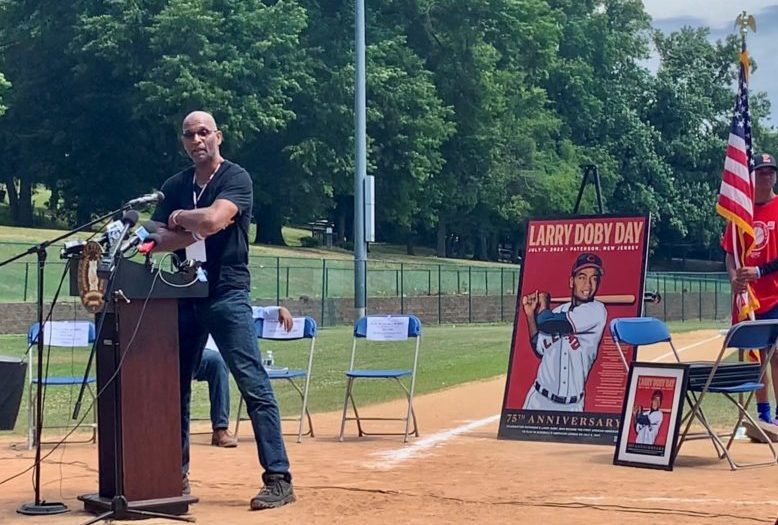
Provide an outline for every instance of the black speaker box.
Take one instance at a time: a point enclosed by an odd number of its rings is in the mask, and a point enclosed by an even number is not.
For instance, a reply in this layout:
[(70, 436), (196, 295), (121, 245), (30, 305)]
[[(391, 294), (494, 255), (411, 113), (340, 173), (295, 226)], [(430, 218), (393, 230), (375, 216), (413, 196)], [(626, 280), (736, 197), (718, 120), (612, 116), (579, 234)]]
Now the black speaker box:
[(27, 363), (16, 358), (4, 356), (0, 356), (0, 430), (13, 430), (16, 422), (20, 406), (21, 399), (24, 389)]

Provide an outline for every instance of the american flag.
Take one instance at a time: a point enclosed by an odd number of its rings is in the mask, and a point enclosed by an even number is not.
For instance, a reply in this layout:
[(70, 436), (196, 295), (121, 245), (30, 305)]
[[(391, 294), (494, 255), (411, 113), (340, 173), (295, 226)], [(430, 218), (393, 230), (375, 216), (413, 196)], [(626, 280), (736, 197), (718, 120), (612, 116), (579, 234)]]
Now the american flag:
[[(754, 243), (755, 236), (753, 223), (754, 203), (754, 185), (751, 122), (748, 99), (748, 83), (749, 61), (748, 53), (744, 42), (740, 56), (738, 91), (727, 147), (723, 175), (716, 209), (718, 213), (731, 223), (731, 227), (735, 232), (734, 253), (738, 262), (737, 267), (742, 266)], [(749, 285), (747, 292), (736, 299), (739, 320), (744, 320), (760, 306)]]

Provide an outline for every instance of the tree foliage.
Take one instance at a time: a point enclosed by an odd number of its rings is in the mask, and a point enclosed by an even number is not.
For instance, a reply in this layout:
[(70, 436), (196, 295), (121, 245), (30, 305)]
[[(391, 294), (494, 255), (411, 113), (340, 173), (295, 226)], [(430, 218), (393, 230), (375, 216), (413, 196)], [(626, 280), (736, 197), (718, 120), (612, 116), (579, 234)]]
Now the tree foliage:
[[(707, 28), (687, 28), (668, 34), (653, 30), (640, 0), (391, 0), (367, 4), (367, 89), (368, 173), (376, 177), (378, 239), (437, 246), (439, 255), (495, 258), (499, 244), (520, 245), (524, 221), (531, 217), (571, 213), (585, 164), (598, 165), (608, 212), (652, 213), (652, 247), (659, 256), (688, 255), (715, 256), (722, 223), (713, 210), (734, 99), (738, 45), (735, 36), (712, 44)], [(161, 183), (169, 175), (188, 164), (177, 139), (181, 118), (194, 108), (212, 111), (225, 135), (224, 154), (244, 165), (254, 177), (257, 242), (284, 243), (281, 227), (327, 217), (335, 222), (338, 239), (350, 239), (354, 185), (354, 6), (333, 0), (112, 0), (100, 1), (2, 0), (0, 8), (0, 130), (5, 166), (3, 176), (16, 224), (33, 223), (32, 190), (39, 183), (51, 188), (50, 212), (67, 223), (81, 222)], [(771, 109), (764, 94), (752, 93), (755, 147), (774, 151), (778, 137), (767, 121)], [(581, 210), (594, 211), (593, 195), (587, 193)], [(645, 66), (652, 53), (660, 62), (655, 72)]]

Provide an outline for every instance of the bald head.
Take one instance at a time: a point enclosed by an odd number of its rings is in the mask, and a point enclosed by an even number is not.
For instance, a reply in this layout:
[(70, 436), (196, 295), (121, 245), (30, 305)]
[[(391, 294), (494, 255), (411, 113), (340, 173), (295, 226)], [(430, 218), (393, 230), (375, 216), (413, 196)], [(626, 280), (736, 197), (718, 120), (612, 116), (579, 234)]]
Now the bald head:
[(209, 126), (209, 129), (218, 129), (214, 117), (210, 113), (203, 111), (193, 111), (186, 116), (183, 121), (182, 128), (186, 129), (187, 125), (194, 122), (198, 122), (203, 123)]
[(182, 143), (188, 155), (193, 161), (199, 172), (210, 174), (223, 160), (220, 154), (220, 146), (222, 142), (222, 135), (216, 124), (215, 120), (211, 114), (203, 111), (195, 111), (188, 114), (184, 119), (182, 125)]

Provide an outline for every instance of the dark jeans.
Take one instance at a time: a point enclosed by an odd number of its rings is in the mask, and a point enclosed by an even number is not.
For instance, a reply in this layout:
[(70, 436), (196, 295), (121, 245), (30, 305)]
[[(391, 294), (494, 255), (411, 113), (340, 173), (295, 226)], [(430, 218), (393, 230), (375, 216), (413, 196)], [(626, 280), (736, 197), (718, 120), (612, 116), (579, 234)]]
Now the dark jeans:
[(206, 381), (208, 384), (210, 404), (210, 416), (213, 430), (229, 428), (230, 393), (229, 376), (229, 370), (219, 351), (208, 348), (204, 348), (198, 370), (193, 377), (198, 381)]
[(191, 385), (193, 372), (197, 369), (209, 332), (234, 378), (245, 401), (257, 444), (259, 461), (266, 474), (283, 474), (290, 480), (289, 463), (281, 432), (279, 409), (267, 374), (261, 363), (248, 291), (243, 290), (230, 290), (219, 292), (206, 299), (179, 301), (179, 338), (183, 461), (182, 470), (185, 475), (189, 470), (189, 436)]
[(763, 319), (771, 320), (778, 319), (778, 304), (768, 311), (761, 314), (757, 313), (755, 315), (755, 319), (760, 320), (765, 320)]

